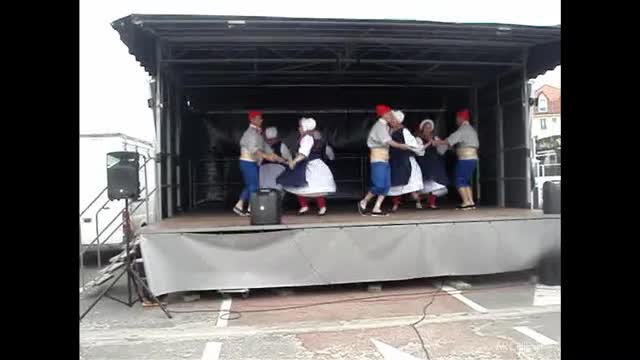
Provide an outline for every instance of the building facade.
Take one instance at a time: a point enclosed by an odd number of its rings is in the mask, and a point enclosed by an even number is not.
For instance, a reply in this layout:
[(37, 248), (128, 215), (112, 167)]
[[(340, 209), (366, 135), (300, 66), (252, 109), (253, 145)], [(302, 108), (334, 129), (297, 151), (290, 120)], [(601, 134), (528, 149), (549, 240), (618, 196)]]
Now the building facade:
[(548, 85), (544, 85), (536, 91), (535, 96), (537, 99), (537, 106), (534, 106), (532, 117), (532, 121), (531, 134), (534, 139), (541, 139), (553, 136), (559, 136), (561, 132), (561, 89)]
[(561, 176), (561, 89), (548, 85), (544, 85), (535, 92), (533, 97), (536, 99), (536, 103), (531, 112), (531, 135), (535, 147), (534, 168), (535, 183), (538, 190), (538, 194), (541, 204), (542, 200), (542, 187), (545, 182), (549, 181), (560, 180)]

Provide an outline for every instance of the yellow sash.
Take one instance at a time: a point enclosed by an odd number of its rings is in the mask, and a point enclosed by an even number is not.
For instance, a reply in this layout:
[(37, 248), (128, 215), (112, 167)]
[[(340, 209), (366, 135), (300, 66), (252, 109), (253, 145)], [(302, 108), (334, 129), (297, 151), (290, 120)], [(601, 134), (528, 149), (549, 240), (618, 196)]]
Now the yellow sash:
[(370, 159), (372, 162), (377, 161), (388, 161), (389, 157), (389, 153), (388, 149), (384, 148), (371, 148), (370, 151)]
[(243, 149), (241, 149), (240, 159), (242, 160), (254, 162), (257, 160), (252, 156), (252, 154), (247, 151)]
[(465, 160), (478, 159), (477, 150), (476, 148), (469, 147), (466, 147), (462, 148), (458, 148), (456, 151), (458, 159), (463, 160)]

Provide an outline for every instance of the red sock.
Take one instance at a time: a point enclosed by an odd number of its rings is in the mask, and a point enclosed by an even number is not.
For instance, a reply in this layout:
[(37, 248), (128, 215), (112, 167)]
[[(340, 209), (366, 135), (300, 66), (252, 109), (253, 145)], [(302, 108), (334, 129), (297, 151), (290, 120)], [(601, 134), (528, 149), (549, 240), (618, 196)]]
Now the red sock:
[(392, 200), (393, 205), (400, 205), (401, 201), (401, 200), (400, 196), (394, 196), (393, 195)]
[(428, 205), (431, 207), (435, 206), (436, 200), (436, 196), (435, 196), (431, 194), (428, 197), (427, 202), (428, 200)]
[(316, 200), (318, 208), (320, 209), (326, 206), (326, 202), (324, 197), (317, 197)]
[(307, 199), (301, 196), (297, 196), (298, 201), (301, 208), (307, 207), (308, 205), (307, 203)]

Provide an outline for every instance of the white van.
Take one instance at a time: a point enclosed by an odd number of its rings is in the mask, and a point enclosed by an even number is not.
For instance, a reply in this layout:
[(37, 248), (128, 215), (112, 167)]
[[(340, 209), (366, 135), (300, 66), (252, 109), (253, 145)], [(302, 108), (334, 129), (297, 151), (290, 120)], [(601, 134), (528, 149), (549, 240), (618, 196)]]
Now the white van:
[(97, 248), (97, 237), (100, 241), (102, 250), (121, 244), (123, 239), (121, 226), (122, 218), (121, 213), (124, 207), (124, 200), (114, 201), (109, 201), (107, 197), (107, 153), (118, 151), (134, 151), (140, 154), (140, 166), (139, 175), (141, 192), (139, 200), (130, 202), (130, 211), (132, 215), (132, 224), (135, 230), (150, 223), (155, 217), (154, 196), (149, 195), (149, 203), (144, 202), (145, 197), (155, 189), (155, 163), (153, 159), (153, 144), (149, 142), (119, 133), (113, 134), (80, 134), (80, 227), (82, 244)]

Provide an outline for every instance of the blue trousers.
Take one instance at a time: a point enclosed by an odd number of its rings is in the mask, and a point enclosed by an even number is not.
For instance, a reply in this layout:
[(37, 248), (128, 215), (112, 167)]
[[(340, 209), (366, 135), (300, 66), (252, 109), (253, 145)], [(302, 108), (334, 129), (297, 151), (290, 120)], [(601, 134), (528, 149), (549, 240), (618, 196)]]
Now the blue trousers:
[(390, 166), (388, 162), (371, 162), (371, 187), (370, 192), (376, 195), (386, 195), (390, 189), (391, 183), (391, 175)]
[(240, 169), (243, 177), (244, 187), (240, 195), (240, 200), (247, 202), (250, 198), (250, 194), (257, 191), (259, 187), (259, 168), (256, 162), (240, 160)]
[(478, 160), (474, 159), (469, 159), (467, 160), (458, 160), (456, 164), (455, 173), (455, 184), (456, 188), (467, 187), (471, 186), (471, 180), (475, 170), (477, 166)]

